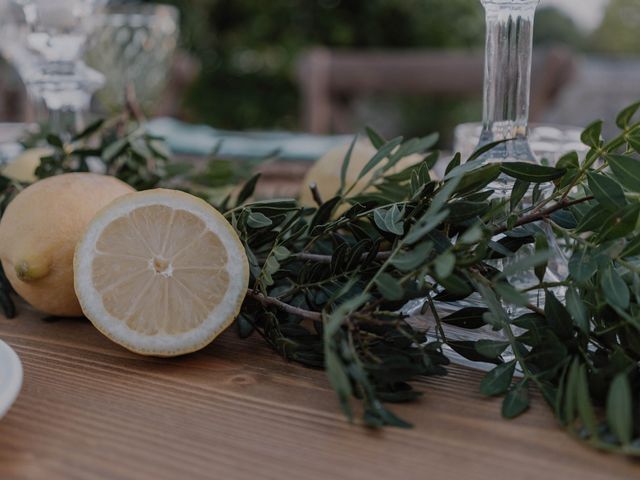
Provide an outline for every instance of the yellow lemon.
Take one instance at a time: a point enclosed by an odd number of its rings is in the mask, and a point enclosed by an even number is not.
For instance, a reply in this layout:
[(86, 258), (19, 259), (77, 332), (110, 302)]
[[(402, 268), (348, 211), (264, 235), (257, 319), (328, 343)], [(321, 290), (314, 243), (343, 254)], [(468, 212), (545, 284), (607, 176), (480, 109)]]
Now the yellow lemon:
[(116, 178), (88, 173), (71, 173), (45, 179), (33, 184), (18, 194), (8, 207), (0, 222), (0, 258), (7, 277), (17, 293), (38, 310), (52, 315), (65, 316), (81, 316), (82, 312), (73, 288), (73, 261), (74, 249), (86, 226), (98, 211), (117, 197), (134, 190)]
[(157, 356), (174, 356), (195, 351), (207, 345), (235, 319), (244, 299), (249, 279), (248, 260), (243, 246), (233, 228), (220, 213), (203, 200), (182, 192), (158, 189), (123, 196), (98, 213), (88, 227), (76, 250), (74, 264), (76, 292), (85, 314), (100, 331), (115, 342), (134, 352)]
[[(347, 144), (333, 148), (314, 163), (305, 176), (299, 198), (300, 203), (307, 206), (317, 206), (311, 193), (310, 185), (315, 184), (323, 200), (326, 201), (335, 196), (339, 189), (340, 183), (341, 167), (351, 145)], [(371, 178), (374, 172), (369, 172), (359, 180), (360, 173), (377, 151), (368, 141), (359, 141), (354, 145), (346, 175), (345, 182), (347, 189), (353, 184), (356, 186), (352, 189), (352, 194), (360, 193), (362, 189)], [(418, 155), (412, 155), (403, 158), (385, 173), (388, 175), (394, 174), (420, 162), (424, 158)]]

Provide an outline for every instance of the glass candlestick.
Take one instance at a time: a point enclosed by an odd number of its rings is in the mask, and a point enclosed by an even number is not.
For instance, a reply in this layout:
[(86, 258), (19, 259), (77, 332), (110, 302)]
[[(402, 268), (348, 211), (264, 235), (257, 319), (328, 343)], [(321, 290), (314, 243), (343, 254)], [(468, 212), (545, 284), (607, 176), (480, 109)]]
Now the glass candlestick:
[[(482, 128), (477, 149), (494, 142), (501, 142), (479, 157), (486, 162), (511, 162), (515, 161), (537, 163), (528, 140), (528, 124), (534, 16), (539, 0), (480, 0), (486, 11), (486, 40)], [(504, 332), (494, 331), (488, 325), (475, 330), (468, 330), (447, 325), (444, 329), (448, 340), (472, 340), (485, 339), (504, 340)], [(465, 307), (486, 307), (485, 301), (477, 292), (464, 299), (450, 302), (436, 301), (436, 307), (442, 316)], [(493, 198), (503, 199), (509, 196), (514, 185), (514, 179), (502, 175), (488, 186), (493, 192)], [(524, 290), (539, 283), (535, 275), (528, 271), (521, 274), (508, 276), (508, 280), (514, 287)], [(488, 262), (500, 270), (509, 264), (534, 253), (530, 246), (522, 246), (514, 256)], [(521, 308), (505, 303), (504, 308), (510, 316), (517, 316)], [(530, 303), (540, 306), (544, 299), (538, 297), (536, 290), (530, 293)], [(557, 279), (552, 272), (547, 271), (547, 280), (552, 281)], [(512, 358), (512, 353), (508, 349), (503, 356), (506, 360)], [(523, 204), (531, 201), (529, 196), (525, 196)], [(493, 239), (498, 242), (502, 235)], [(417, 306), (413, 310), (407, 313), (415, 313)], [(454, 361), (462, 361), (454, 356)], [(422, 312), (424, 306), (419, 305)]]
[(481, 0), (486, 13), (486, 36), (483, 107), (483, 126), (478, 148), (497, 141), (505, 141), (492, 149), (482, 157), (487, 161), (519, 161), (532, 162), (536, 161), (528, 142), (528, 124), (532, 54), (532, 39), (535, 10), (540, 0)]

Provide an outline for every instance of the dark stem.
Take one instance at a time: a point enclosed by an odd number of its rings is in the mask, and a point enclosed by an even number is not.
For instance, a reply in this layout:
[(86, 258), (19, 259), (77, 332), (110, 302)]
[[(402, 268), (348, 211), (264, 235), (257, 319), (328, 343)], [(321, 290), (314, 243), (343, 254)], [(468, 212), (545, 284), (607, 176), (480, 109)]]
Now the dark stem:
[(528, 304), (527, 303), (526, 308), (533, 312), (542, 316), (545, 316), (544, 310), (532, 304)]
[(136, 122), (140, 124), (145, 122), (145, 116), (142, 110), (138, 101), (134, 85), (130, 82), (128, 82), (125, 88), (125, 103), (126, 109), (129, 114)]
[[(332, 255), (325, 255), (302, 252), (293, 255), (296, 259), (312, 261), (319, 263), (325, 263), (329, 264), (332, 260)], [(376, 256), (376, 260), (385, 260), (389, 258), (392, 252), (390, 251), (381, 251)], [(369, 257), (369, 253), (366, 253), (361, 256), (361, 260), (364, 260)]]
[(314, 321), (321, 321), (322, 317), (320, 313), (303, 309), (290, 305), (275, 298), (266, 296), (253, 290), (247, 290), (247, 297), (254, 299), (264, 306), (274, 306), (288, 313), (299, 316), (306, 319)]
[(512, 226), (503, 225), (494, 231), (494, 235), (504, 233), (516, 227), (542, 220), (555, 212), (593, 199), (593, 196), (588, 196), (574, 200), (563, 199), (554, 205), (538, 212), (523, 216)]
[(444, 329), (439, 315), (437, 311), (436, 307), (430, 294), (428, 294), (426, 298), (432, 313), (436, 322), (436, 326), (439, 334), (442, 338), (441, 339), (442, 343), (447, 341)]

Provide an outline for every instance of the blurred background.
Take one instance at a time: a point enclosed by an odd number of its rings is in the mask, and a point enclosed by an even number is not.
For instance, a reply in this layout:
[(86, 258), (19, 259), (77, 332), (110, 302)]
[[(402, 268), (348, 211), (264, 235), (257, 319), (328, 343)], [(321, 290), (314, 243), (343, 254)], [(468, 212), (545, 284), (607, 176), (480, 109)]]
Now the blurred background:
[[(478, 0), (250, 0), (166, 0), (180, 11), (180, 36), (170, 70), (160, 92), (142, 106), (148, 115), (172, 116), (192, 123), (207, 124), (219, 129), (304, 131), (323, 134), (349, 133), (369, 124), (385, 134), (422, 135), (434, 131), (442, 132), (442, 147), (450, 147), (454, 125), (481, 119), (482, 69), (484, 30), (483, 10)], [(620, 109), (640, 97), (640, 0), (542, 0), (536, 16), (531, 120), (582, 126), (597, 118), (611, 119)], [(18, 85), (5, 80), (4, 89), (9, 91), (5, 107), (5, 117), (19, 116)], [(105, 48), (100, 46), (94, 56), (104, 72)], [(165, 72), (149, 73), (148, 78), (165, 76)], [(109, 100), (103, 95), (102, 103), (108, 107)]]
[[(181, 13), (182, 46), (200, 61), (200, 71), (185, 95), (180, 115), (186, 119), (231, 129), (264, 129), (313, 130), (308, 107), (298, 69), (312, 49), (321, 46), (331, 51), (348, 50), (354, 54), (385, 50), (404, 51), (438, 50), (446, 53), (473, 52), (481, 59), (484, 37), (483, 10), (478, 0), (243, 0), (173, 0)], [(621, 108), (640, 97), (640, 0), (542, 0), (536, 16), (534, 40), (537, 53), (563, 47), (573, 62), (570, 78), (552, 79), (561, 84), (534, 119), (581, 126), (595, 118), (612, 116)], [(445, 142), (450, 142), (452, 129), (456, 124), (481, 119), (480, 88), (464, 97), (408, 88), (371, 89), (355, 80), (332, 100), (349, 109), (350, 121), (334, 120), (314, 129), (320, 133), (338, 133), (355, 130), (364, 124), (370, 124), (387, 134), (417, 135), (432, 131), (442, 131)], [(534, 67), (534, 91), (539, 86), (546, 62), (535, 62)], [(436, 69), (429, 76), (443, 74)]]

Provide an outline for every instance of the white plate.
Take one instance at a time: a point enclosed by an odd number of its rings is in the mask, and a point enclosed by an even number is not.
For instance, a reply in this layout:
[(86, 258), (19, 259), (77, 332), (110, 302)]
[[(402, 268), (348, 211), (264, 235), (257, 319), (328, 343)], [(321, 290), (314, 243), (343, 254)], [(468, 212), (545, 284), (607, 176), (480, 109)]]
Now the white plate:
[(21, 362), (15, 352), (5, 343), (0, 340), (0, 419), (5, 415), (17, 397), (22, 385), (23, 373)]

